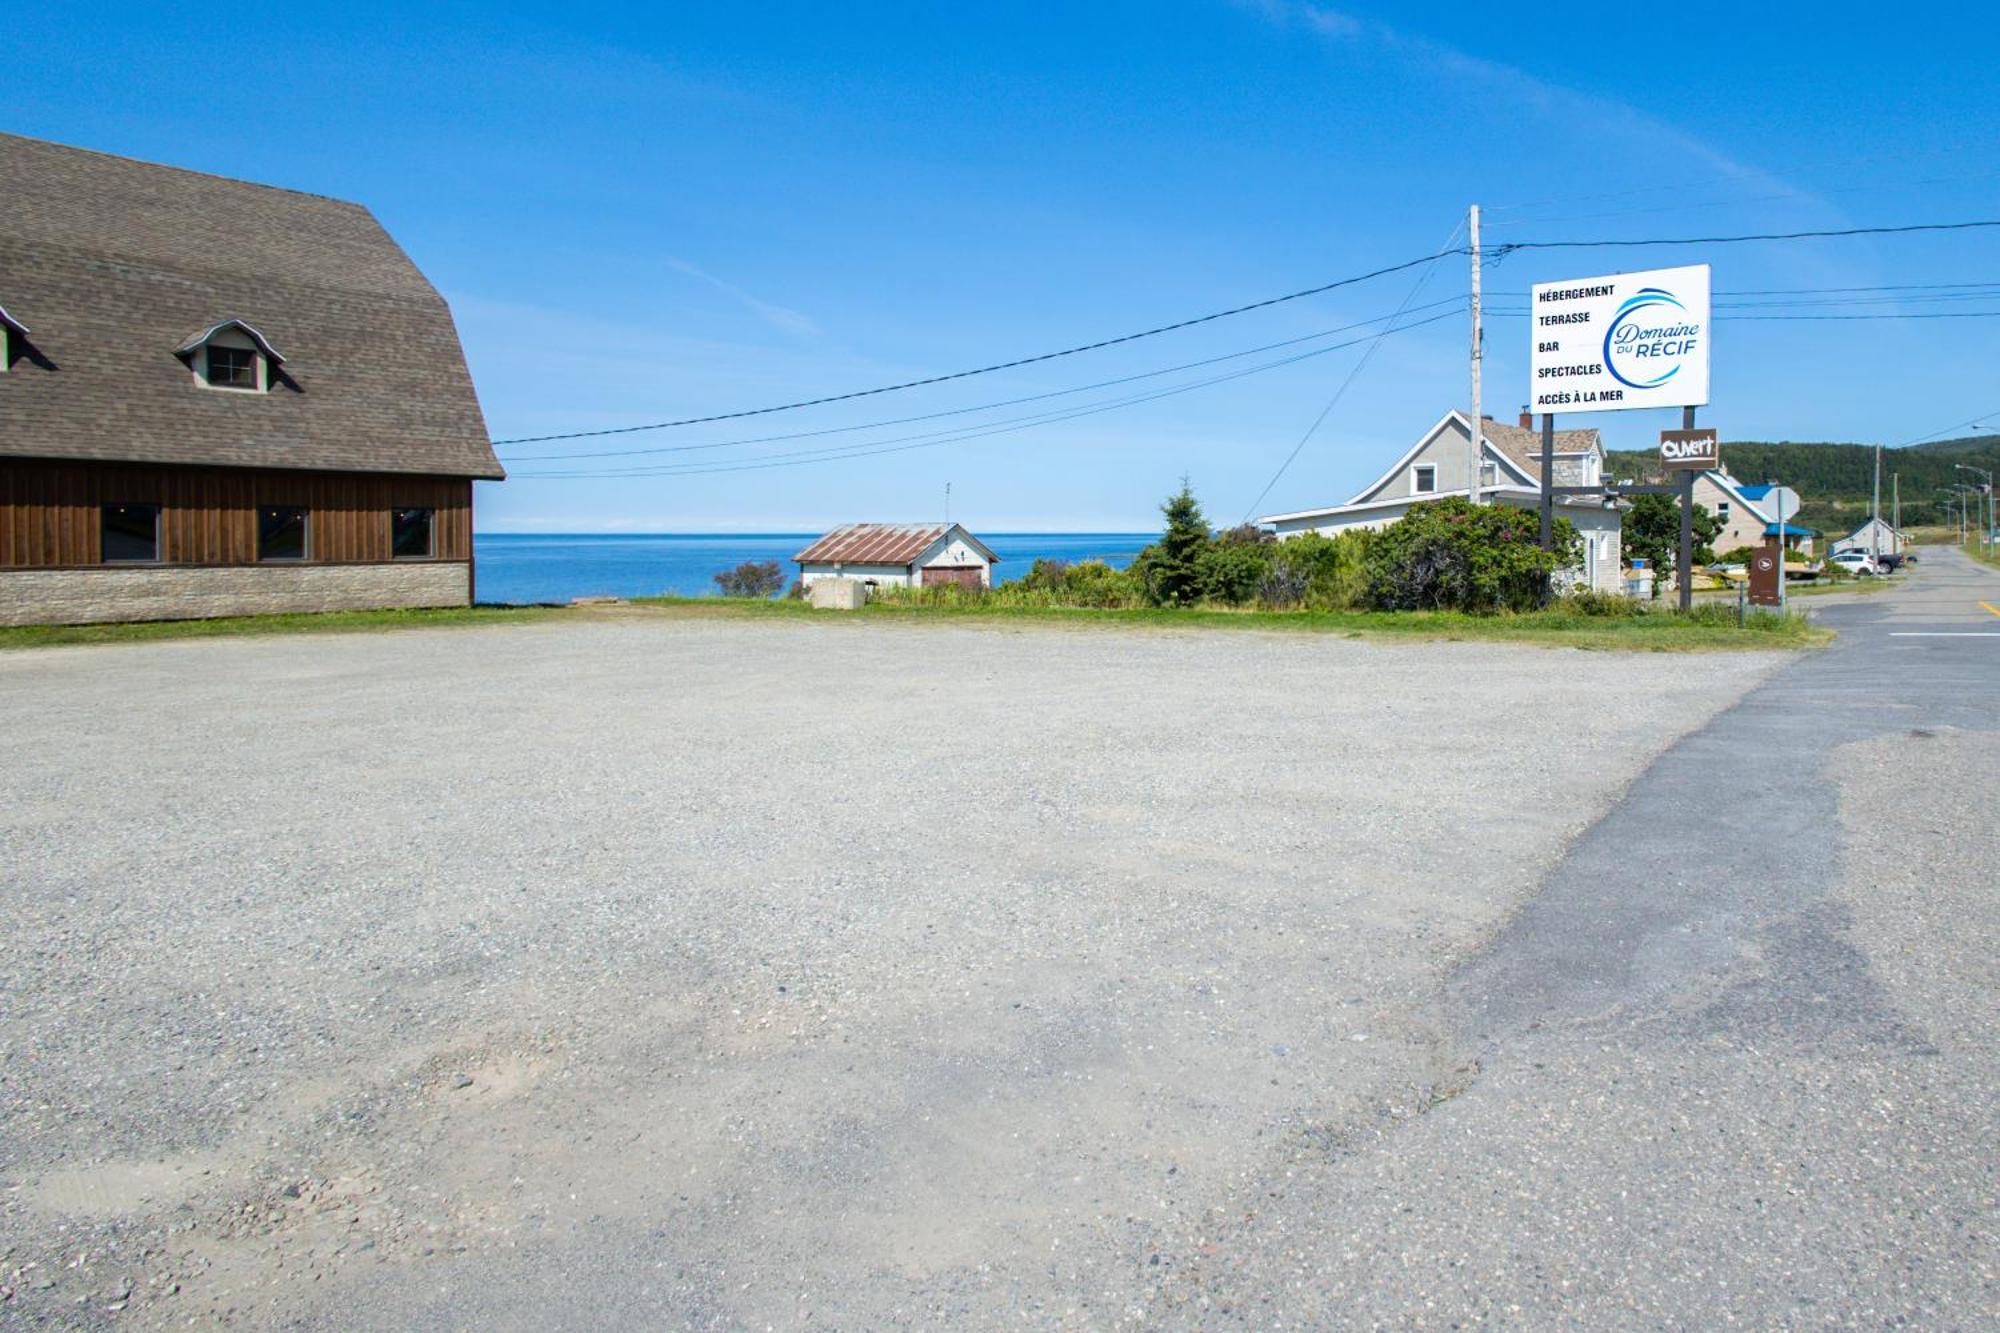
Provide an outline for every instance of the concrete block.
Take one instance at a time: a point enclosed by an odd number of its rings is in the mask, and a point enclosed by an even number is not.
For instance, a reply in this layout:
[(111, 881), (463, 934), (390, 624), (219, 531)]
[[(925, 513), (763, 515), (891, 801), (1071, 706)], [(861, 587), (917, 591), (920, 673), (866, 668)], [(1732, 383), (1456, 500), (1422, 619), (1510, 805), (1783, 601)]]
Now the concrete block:
[(858, 610), (867, 602), (867, 586), (859, 580), (843, 578), (818, 579), (809, 586), (808, 595), (811, 606), (815, 609)]

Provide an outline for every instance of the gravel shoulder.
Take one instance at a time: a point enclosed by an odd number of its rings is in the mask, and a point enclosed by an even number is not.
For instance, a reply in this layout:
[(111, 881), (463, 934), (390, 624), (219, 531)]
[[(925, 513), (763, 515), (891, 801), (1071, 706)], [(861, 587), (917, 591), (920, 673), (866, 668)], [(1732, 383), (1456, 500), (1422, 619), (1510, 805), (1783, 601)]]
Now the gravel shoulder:
[(1660, 752), (1792, 659), (1786, 654), (1640, 656), (1251, 634), (1050, 632), (1033, 628), (631, 620), (370, 636), (192, 641), (0, 655), (0, 879), (15, 945), (0, 998), (0, 1239), (10, 1321), (405, 1327), (419, 1325), (1110, 1323), (1140, 1316), (1217, 1216), (1306, 1139), (1336, 1146), (1458, 1090), (1476, 1053), (1439, 1013), (1445, 979), (1506, 923), (1568, 847)]

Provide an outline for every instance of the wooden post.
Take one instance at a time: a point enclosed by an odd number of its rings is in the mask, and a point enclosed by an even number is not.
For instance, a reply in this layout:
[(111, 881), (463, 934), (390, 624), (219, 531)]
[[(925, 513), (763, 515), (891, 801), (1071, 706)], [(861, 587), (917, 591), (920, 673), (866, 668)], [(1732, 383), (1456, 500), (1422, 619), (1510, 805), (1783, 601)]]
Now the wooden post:
[[(1694, 469), (1686, 469), (1681, 473), (1680, 524), (1677, 566), (1680, 609), (1685, 612), (1692, 608), (1694, 479), (1698, 474)], [(1682, 408), (1682, 430), (1695, 429), (1695, 408), (1690, 405)]]

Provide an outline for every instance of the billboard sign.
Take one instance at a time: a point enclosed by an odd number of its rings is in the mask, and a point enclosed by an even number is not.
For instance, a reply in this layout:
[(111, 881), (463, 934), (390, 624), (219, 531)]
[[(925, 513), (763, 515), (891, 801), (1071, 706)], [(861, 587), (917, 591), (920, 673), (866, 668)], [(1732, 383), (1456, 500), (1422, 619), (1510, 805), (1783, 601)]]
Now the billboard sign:
[(1662, 467), (1667, 471), (1712, 469), (1719, 464), (1719, 446), (1717, 432), (1712, 428), (1661, 431), (1660, 455)]
[(1530, 299), (1532, 400), (1535, 412), (1578, 412), (1703, 405), (1709, 393), (1710, 267), (1705, 265), (1534, 284)]

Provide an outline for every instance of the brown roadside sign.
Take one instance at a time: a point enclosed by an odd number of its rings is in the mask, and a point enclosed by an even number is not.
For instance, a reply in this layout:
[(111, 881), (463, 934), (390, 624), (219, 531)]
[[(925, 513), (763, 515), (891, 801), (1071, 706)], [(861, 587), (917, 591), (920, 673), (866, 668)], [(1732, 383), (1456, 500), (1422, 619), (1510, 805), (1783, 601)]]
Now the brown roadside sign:
[(1660, 459), (1663, 467), (1668, 470), (1705, 470), (1715, 467), (1719, 461), (1719, 447), (1717, 431), (1712, 428), (1661, 431)]
[(1775, 607), (1779, 605), (1779, 574), (1781, 555), (1775, 538), (1756, 549), (1749, 563), (1749, 602), (1754, 605)]

